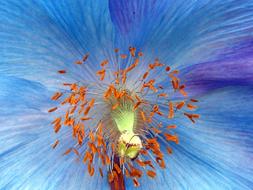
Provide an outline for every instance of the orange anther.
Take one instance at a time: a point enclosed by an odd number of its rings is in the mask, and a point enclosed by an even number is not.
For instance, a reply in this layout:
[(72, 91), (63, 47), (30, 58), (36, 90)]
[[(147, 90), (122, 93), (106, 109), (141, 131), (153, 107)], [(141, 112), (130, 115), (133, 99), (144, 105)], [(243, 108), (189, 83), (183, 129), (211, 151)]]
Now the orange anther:
[(162, 93), (157, 96), (159, 97), (165, 97), (169, 96), (165, 93)]
[(89, 105), (85, 110), (84, 113), (85, 116), (88, 114), (91, 108)]
[(108, 182), (111, 183), (113, 182), (114, 178), (114, 176), (112, 172), (111, 171), (108, 175)]
[(142, 102), (138, 102), (134, 105), (133, 110), (134, 111), (139, 107)]
[(118, 164), (116, 163), (114, 163), (114, 167), (118, 174), (122, 173), (121, 172), (121, 170)]
[(142, 78), (143, 80), (146, 79), (149, 73), (148, 71), (146, 72), (145, 72)]
[(50, 109), (49, 108), (48, 112), (53, 112), (58, 109), (56, 108), (58, 107), (55, 107)]
[(148, 121), (147, 120), (144, 112), (142, 110), (141, 112), (141, 116), (144, 122)]
[(183, 101), (176, 104), (176, 109), (181, 109), (185, 104), (185, 102)]
[(187, 105), (188, 109), (193, 110), (197, 108), (198, 107), (189, 103)]
[(171, 125), (167, 126), (167, 129), (174, 129), (178, 126), (174, 125)]
[(164, 133), (164, 135), (167, 141), (172, 141), (176, 143), (177, 145), (178, 143), (178, 137), (176, 135), (172, 135), (167, 133)]
[(81, 65), (83, 62), (79, 60), (78, 60), (74, 63), (77, 64)]
[(140, 185), (140, 184), (136, 178), (133, 178), (133, 182), (135, 187), (139, 187)]
[(166, 149), (168, 153), (168, 154), (172, 154), (172, 149), (169, 147), (166, 148)]
[(100, 65), (103, 67), (104, 66), (108, 64), (110, 62), (107, 60), (103, 60), (105, 61), (102, 61)]
[(60, 131), (61, 125), (60, 123), (56, 123), (54, 126), (54, 132), (57, 133), (58, 133), (59, 129)]
[(152, 178), (154, 178), (156, 176), (156, 172), (155, 172), (151, 170), (147, 170), (147, 175)]
[(132, 47), (129, 47), (129, 50), (132, 57), (135, 57), (135, 54), (136, 48)]
[(89, 104), (90, 107), (93, 107), (95, 102), (95, 100), (96, 99), (92, 98)]
[(103, 179), (103, 173), (102, 168), (99, 168), (100, 175)]
[(56, 140), (52, 146), (52, 147), (54, 150), (59, 143), (59, 140)]
[(141, 53), (140, 51), (138, 54), (139, 57), (142, 57), (143, 55), (142, 51)]
[(83, 121), (89, 120), (92, 118), (90, 117), (83, 117), (79, 119)]
[(193, 114), (185, 113), (183, 114), (188, 117), (194, 124), (195, 122), (194, 118), (195, 119), (199, 119), (200, 117), (201, 116), (197, 114)]
[(174, 112), (173, 103), (171, 102), (169, 102), (169, 111), (168, 118), (170, 119), (174, 117)]
[(60, 92), (56, 92), (51, 98), (53, 100), (57, 100), (64, 94)]
[(66, 72), (66, 70), (59, 70), (58, 73), (61, 74), (65, 74)]
[(123, 59), (126, 59), (127, 57), (127, 55), (123, 54), (122, 54), (119, 56)]
[(112, 110), (114, 110), (119, 106), (119, 102), (118, 102), (112, 106)]
[(71, 152), (72, 148), (70, 148), (66, 150), (64, 154), (65, 155), (67, 155)]
[(164, 69), (168, 72), (169, 72), (171, 68), (168, 66)]
[(93, 166), (89, 163), (88, 166), (88, 171), (90, 176), (93, 176), (94, 175), (94, 171), (95, 171)]
[(84, 55), (82, 60), (83, 62), (87, 61), (88, 57), (89, 57), (89, 53), (88, 53)]

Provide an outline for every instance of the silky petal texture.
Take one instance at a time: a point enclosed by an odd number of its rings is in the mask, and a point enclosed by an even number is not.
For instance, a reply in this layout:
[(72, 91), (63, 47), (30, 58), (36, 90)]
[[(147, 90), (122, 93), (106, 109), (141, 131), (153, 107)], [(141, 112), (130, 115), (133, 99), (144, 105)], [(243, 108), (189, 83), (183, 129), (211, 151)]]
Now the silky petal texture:
[[(109, 189), (106, 178), (101, 179), (97, 172), (94, 177), (89, 177), (86, 166), (77, 162), (74, 154), (65, 157), (61, 154), (74, 143), (65, 129), (62, 132), (64, 143), (59, 145), (56, 150), (52, 150), (51, 145), (57, 137), (53, 132), (50, 123), (55, 115), (48, 115), (47, 110), (52, 104), (49, 100), (52, 94), (63, 80), (72, 81), (80, 80), (98, 81), (91, 73), (99, 67), (99, 62), (107, 57), (111, 61), (115, 60), (113, 48), (118, 47), (126, 51), (129, 45), (134, 45), (144, 51), (146, 57), (141, 61), (148, 63), (156, 57), (161, 58), (162, 62), (169, 64), (176, 68), (182, 69), (182, 76), (193, 89), (192, 94), (200, 97), (199, 110), (202, 119), (194, 126), (186, 119), (176, 123), (180, 126), (176, 131), (180, 138), (180, 145), (172, 145), (174, 153), (170, 156), (166, 156), (167, 170), (157, 170), (158, 174), (157, 178), (153, 181), (145, 177), (140, 180), (142, 189), (192, 189), (196, 190), (211, 189), (251, 189), (252, 183), (252, 126), (252, 90), (248, 86), (252, 85), (252, 14), (252, 1), (224, 1), (152, 1), (56, 1), (43, 0), (37, 1), (28, 0), (21, 2), (16, 0), (0, 1), (0, 95), (1, 109), (0, 148), (0, 189), (105, 189)], [(89, 66), (75, 67), (72, 63), (88, 52), (90, 52)], [(66, 68), (71, 74), (60, 78), (55, 71)], [(144, 71), (144, 66), (131, 76), (129, 85), (135, 81), (137, 73)], [(127, 189), (134, 189), (131, 180), (126, 180)], [(162, 82), (164, 78), (157, 74), (152, 77), (157, 77)], [(227, 72), (233, 73), (233, 77), (229, 75), (223, 76)], [(243, 71), (237, 73), (237, 69)]]
[[(0, 147), (0, 164), (1, 172), (0, 189), (72, 189), (109, 189), (107, 179), (101, 180), (97, 172), (94, 177), (90, 177), (84, 164), (76, 161), (76, 155), (65, 156), (61, 155), (75, 143), (65, 128), (61, 130), (62, 141), (55, 151), (51, 146), (59, 136), (54, 134), (51, 124), (55, 114), (50, 115), (46, 112), (52, 105), (50, 98), (63, 81), (69, 82), (82, 80), (97, 81), (90, 73), (100, 66), (98, 62), (110, 57), (113, 41), (114, 34), (109, 15), (107, 2), (95, 1), (35, 1), (29, 0), (24, 2), (11, 0), (0, 2), (0, 42), (1, 46), (0, 55), (1, 59), (0, 70), (0, 88), (1, 114)], [(89, 63), (93, 66), (74, 66), (73, 62), (79, 59), (90, 51)], [(56, 72), (61, 69), (67, 69), (69, 74), (61, 77)]]
[(253, 157), (252, 140), (252, 132), (253, 130), (251, 124), (253, 119), (251, 115), (253, 112), (251, 108), (253, 104), (252, 99), (252, 87), (227, 87), (213, 92), (201, 97), (199, 105), (202, 109), (198, 111), (201, 116), (197, 126), (192, 125), (186, 120), (180, 120), (177, 132), (180, 138), (180, 145), (174, 147), (175, 150), (172, 158), (176, 160), (171, 165), (171, 174), (177, 176), (180, 172), (182, 179), (178, 184), (179, 189), (251, 189), (253, 184), (253, 170), (251, 162)]
[(216, 89), (225, 87), (230, 86), (253, 86), (253, 42), (251, 39), (250, 41), (244, 42), (237, 46), (233, 47), (231, 51), (227, 53), (213, 61), (204, 62), (196, 64), (187, 68), (183, 69), (180, 75), (185, 82), (191, 96), (201, 95)]
[[(1, 48), (1, 64), (0, 72), (3, 74), (19, 76), (38, 81), (49, 86), (55, 86), (58, 84), (52, 78), (58, 77), (56, 70), (69, 68), (72, 80), (85, 80), (87, 75), (86, 69), (89, 73), (97, 68), (100, 64), (93, 64), (102, 61), (104, 57), (109, 58), (111, 57), (109, 49), (113, 49), (112, 45), (114, 40), (114, 34), (110, 20), (109, 14), (106, 1), (103, 3), (96, 1), (56, 1), (34, 1), (30, 0), (25, 2), (21, 2), (13, 0), (1, 2)], [(72, 67), (73, 63), (77, 60), (82, 58), (85, 53), (90, 53), (89, 61), (93, 67)], [(93, 75), (89, 74), (89, 78), (95, 80)], [(80, 73), (80, 69), (84, 70), (86, 74)], [(43, 75), (39, 74), (44, 71)]]
[[(227, 73), (231, 72), (231, 67), (240, 69), (242, 64), (245, 62), (245, 68), (249, 68), (236, 73), (236, 78), (243, 80), (245, 75), (253, 75), (252, 60), (252, 51), (253, 29), (253, 1), (243, 1), (240, 3), (234, 0), (222, 1), (218, 0), (206, 1), (180, 1), (167, 0), (163, 1), (138, 1), (110, 0), (110, 9), (112, 20), (118, 32), (119, 43), (123, 46), (130, 44), (138, 47), (148, 54), (147, 62), (151, 62), (156, 56), (163, 62), (170, 65), (174, 68), (182, 70), (184, 69), (185, 73), (190, 72), (194, 74), (185, 76), (185, 80), (198, 80), (197, 71), (198, 63), (203, 72), (202, 63), (206, 63), (207, 67), (212, 69), (212, 74), (207, 70), (205, 74), (207, 80), (209, 75), (219, 75), (221, 70)], [(216, 88), (225, 87), (227, 83), (218, 85), (215, 81), (210, 81), (206, 87), (206, 80), (200, 80), (197, 87), (199, 91), (206, 92), (209, 90), (215, 90)], [(229, 76), (227, 75), (226, 81), (234, 78), (234, 72)], [(158, 74), (156, 77), (162, 78)], [(253, 85), (250, 81), (248, 85)]]

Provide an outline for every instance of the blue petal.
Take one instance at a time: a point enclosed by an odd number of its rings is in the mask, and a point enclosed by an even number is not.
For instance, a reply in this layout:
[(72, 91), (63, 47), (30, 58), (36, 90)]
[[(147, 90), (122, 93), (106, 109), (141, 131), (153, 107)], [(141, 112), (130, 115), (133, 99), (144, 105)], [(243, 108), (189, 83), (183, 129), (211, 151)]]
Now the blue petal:
[[(236, 1), (221, 1), (217, 0), (211, 1), (137, 1), (120, 1), (110, 0), (110, 9), (112, 20), (118, 32), (121, 45), (126, 46), (132, 43), (144, 51), (146, 63), (152, 61), (157, 57), (164, 63), (170, 65), (174, 68), (182, 70), (182, 81), (188, 85), (187, 91), (192, 95), (198, 95), (209, 92), (218, 88), (236, 85), (252, 85), (253, 67), (252, 49), (253, 33), (253, 1), (244, 1), (240, 4)], [(160, 80), (165, 79), (158, 72), (157, 76), (152, 76)]]
[[(79, 1), (75, 3), (71, 1), (38, 1), (28, 0), (24, 2), (13, 0), (0, 2), (0, 42), (1, 46), (0, 53), (0, 100), (2, 113), (0, 117), (1, 124), (0, 137), (0, 164), (1, 172), (0, 189), (66, 189), (80, 189), (84, 187), (88, 189), (104, 189), (109, 188), (107, 180), (97, 180), (99, 176), (90, 178), (86, 167), (81, 163), (76, 163), (74, 154), (68, 158), (61, 156), (73, 143), (70, 138), (65, 135), (57, 150), (52, 150), (51, 145), (57, 139), (50, 124), (53, 118), (48, 115), (47, 111), (50, 105), (50, 97), (58, 86), (63, 80), (67, 82), (83, 80), (93, 80), (89, 73), (99, 66), (98, 62), (111, 55), (113, 47), (114, 38), (108, 10), (107, 1)], [(78, 67), (74, 66), (73, 62), (81, 58), (87, 51), (91, 54), (88, 66)], [(71, 75), (62, 76), (60, 80), (56, 70), (67, 69)]]
[(185, 1), (181, 0), (149, 1), (138, 1), (110, 0), (110, 9), (112, 20), (118, 32), (118, 37), (123, 45), (134, 45), (144, 50), (150, 58), (159, 57), (165, 63), (178, 68), (183, 68), (195, 64), (214, 60), (220, 55), (229, 52), (226, 51), (242, 41), (248, 40), (252, 40), (253, 22), (253, 1), (247, 0), (240, 3), (234, 0), (224, 1), (217, 0), (209, 1), (197, 1), (191, 0)]
[(253, 89), (248, 87), (238, 87), (234, 88), (225, 88), (214, 92), (200, 98), (199, 107), (200, 105), (199, 114), (202, 116), (195, 126), (186, 120), (181, 120), (177, 123), (179, 127), (177, 131), (180, 141), (179, 145), (173, 147), (174, 153), (168, 161), (171, 176), (166, 177), (173, 182), (170, 183), (175, 184), (174, 189), (194, 189), (198, 190), (205, 189), (238, 189), (240, 190), (251, 189), (253, 184), (253, 168), (251, 163), (253, 156), (253, 132), (253, 128), (251, 124), (253, 121), (252, 115), (253, 113), (252, 109), (253, 103), (252, 99)]
[[(94, 76), (90, 74), (94, 69), (98, 68), (99, 64), (105, 57), (109, 58), (111, 57), (114, 41), (114, 33), (109, 14), (107, 1), (91, 1), (65, 1), (61, 0), (56, 2), (39, 0), (40, 1), (29, 0), (22, 2), (14, 0), (9, 1), (1, 2), (0, 9), (1, 30), (0, 35), (1, 50), (0, 51), (1, 58), (0, 73), (12, 75), (38, 81), (52, 87), (56, 85), (57, 81), (52, 79), (57, 77), (56, 71), (60, 69), (68, 69), (72, 75), (68, 79), (80, 80), (85, 78), (85, 75), (94, 80)], [(76, 60), (80, 60), (86, 52), (91, 54), (88, 60), (88, 65), (77, 67), (73, 64)]]

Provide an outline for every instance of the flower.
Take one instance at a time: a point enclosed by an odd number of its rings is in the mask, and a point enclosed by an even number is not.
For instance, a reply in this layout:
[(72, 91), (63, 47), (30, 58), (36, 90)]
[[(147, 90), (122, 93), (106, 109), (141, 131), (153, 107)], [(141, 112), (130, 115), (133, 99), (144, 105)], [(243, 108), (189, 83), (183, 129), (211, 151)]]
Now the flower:
[[(133, 183), (141, 189), (251, 189), (253, 183), (252, 174), (252, 124), (253, 42), (253, 1), (191, 1), (131, 1), (115, 0), (103, 1), (93, 0), (79, 1), (61, 0), (57, 1), (43, 0), (29, 0), (23, 1), (9, 0), (0, 3), (0, 48), (0, 78), (1, 82), (0, 95), (1, 106), (0, 153), (0, 189), (111, 189), (107, 177), (107, 167), (97, 169), (101, 164), (97, 156), (91, 166), (87, 164), (91, 158), (92, 151), (97, 151), (91, 141), (100, 137), (101, 148), (104, 144), (115, 144), (116, 150), (107, 155), (117, 154), (118, 161), (110, 160), (116, 163), (122, 158), (141, 163), (139, 156), (147, 145), (143, 139), (149, 137), (144, 133), (148, 131), (143, 128), (147, 115), (154, 111), (159, 122), (166, 123), (176, 128), (167, 133), (168, 142), (162, 138), (153, 139), (151, 143), (164, 155), (158, 162), (158, 167), (142, 170), (143, 174), (141, 178), (125, 179), (126, 189), (135, 189)], [(194, 115), (181, 114), (172, 122), (173, 110), (182, 96), (177, 92), (184, 87), (188, 95), (189, 108), (199, 107)], [(85, 130), (76, 131), (68, 111), (69, 104), (77, 117), (76, 96), (87, 101), (83, 108), (78, 127), (84, 124)], [(146, 106), (157, 96), (158, 84), (166, 90), (160, 94), (158, 105)], [(97, 133), (83, 134), (89, 128), (97, 126)], [(147, 69), (156, 63), (164, 65), (151, 71)], [(134, 130), (134, 122), (141, 123), (138, 128), (143, 134)], [(145, 78), (147, 82), (134, 86), (141, 77)], [(153, 95), (141, 91), (142, 87), (150, 89)], [(170, 114), (169, 118), (158, 117), (161, 113)], [(194, 125), (190, 119), (201, 116)], [(63, 122), (70, 127), (60, 125), (64, 117), (68, 118)], [(58, 106), (70, 95), (64, 106)], [(124, 76), (124, 71), (132, 67), (131, 71)], [(159, 133), (160, 128), (155, 128), (154, 134)], [(166, 169), (159, 169), (159, 165), (163, 167), (166, 163)], [(124, 169), (114, 167), (115, 172)], [(177, 84), (186, 84), (181, 89)], [(169, 143), (169, 148), (169, 154), (165, 154)], [(163, 127), (160, 134), (166, 134)], [(117, 78), (121, 85), (117, 87)], [(119, 94), (124, 94), (118, 101)], [(86, 164), (81, 163), (85, 157)], [(111, 96), (106, 93), (117, 93)], [(164, 102), (167, 107), (161, 107)], [(140, 171), (135, 171), (138, 177)]]
[[(56, 92), (51, 98), (54, 101), (58, 101), (58, 106), (48, 109), (49, 114), (62, 108), (59, 116), (56, 117), (51, 124), (53, 125), (55, 133), (58, 133), (63, 126), (70, 128), (70, 132), (76, 144), (65, 151), (64, 156), (74, 152), (87, 166), (87, 170), (90, 176), (94, 176), (95, 170), (99, 171), (101, 177), (104, 178), (104, 169), (108, 174), (108, 181), (113, 189), (121, 189), (125, 186), (121, 179), (125, 177), (132, 178), (135, 187), (141, 186), (138, 180), (143, 176), (143, 169), (150, 178), (155, 178), (156, 174), (156, 165), (165, 170), (164, 152), (160, 149), (163, 142), (169, 155), (173, 152), (170, 146), (171, 141), (178, 144), (178, 136), (171, 130), (177, 128), (175, 124), (177, 116), (181, 119), (180, 115), (183, 115), (195, 123), (195, 120), (200, 118), (199, 114), (191, 112), (198, 107), (193, 104), (199, 101), (195, 99), (187, 99), (187, 94), (185, 90), (185, 86), (177, 76), (179, 72), (178, 70), (171, 71), (171, 68), (160, 62), (159, 59), (155, 59), (153, 63), (147, 64), (143, 60), (143, 52), (136, 52), (137, 48), (129, 47), (129, 55), (120, 53), (120, 49), (115, 49), (116, 59), (111, 63), (106, 59), (100, 63), (101, 69), (95, 72), (100, 81), (91, 82), (83, 81), (76, 81), (73, 83), (67, 83), (63, 82), (63, 88), (60, 92)], [(88, 67), (87, 61), (90, 53), (86, 53), (82, 59), (74, 62), (81, 69)], [(60, 136), (52, 146), (55, 150), (60, 141), (64, 143), (70, 139), (69, 134), (67, 138)], [(158, 83), (152, 76), (159, 74), (164, 78), (162, 82)], [(58, 73), (62, 75), (69, 72), (65, 70), (59, 70)], [(146, 64), (147, 67), (142, 74), (141, 72)], [(176, 97), (173, 93), (179, 93)], [(130, 79), (137, 78), (133, 81)]]

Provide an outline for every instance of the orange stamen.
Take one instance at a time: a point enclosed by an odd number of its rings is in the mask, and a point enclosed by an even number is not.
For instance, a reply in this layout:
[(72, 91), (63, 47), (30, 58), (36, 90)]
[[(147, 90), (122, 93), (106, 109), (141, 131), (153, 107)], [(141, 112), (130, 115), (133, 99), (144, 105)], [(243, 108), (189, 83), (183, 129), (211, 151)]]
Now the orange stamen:
[(197, 108), (198, 107), (193, 105), (189, 103), (187, 105), (188, 109), (193, 110)]
[(103, 173), (102, 168), (99, 168), (100, 175), (103, 179)]
[(200, 117), (200, 115), (196, 114), (192, 114), (184, 113), (184, 115), (188, 117), (194, 124), (195, 122), (194, 118), (195, 119), (199, 119)]
[(167, 126), (167, 129), (174, 129), (178, 126), (174, 125), (171, 125)]
[(133, 178), (133, 182), (135, 187), (139, 187), (140, 185), (140, 184), (136, 178)]
[(59, 70), (58, 73), (61, 74), (65, 74), (66, 72), (66, 70)]
[(87, 61), (88, 57), (89, 57), (89, 53), (88, 53), (84, 55), (82, 60), (83, 62)]
[(178, 143), (178, 137), (176, 135), (172, 135), (167, 133), (164, 133), (164, 135), (167, 141), (172, 141), (176, 143), (177, 145)]
[(148, 71), (146, 72), (145, 72), (142, 78), (143, 80), (146, 79), (149, 73)]
[(123, 54), (122, 54), (119, 56), (123, 59), (126, 59), (127, 57), (127, 55)]
[(114, 110), (119, 106), (119, 102), (117, 103), (116, 104), (112, 106), (112, 110)]
[(68, 148), (70, 149), (67, 149), (63, 155), (67, 155), (71, 152), (72, 148)]
[(56, 92), (51, 98), (53, 100), (57, 100), (64, 94), (60, 92)]
[(138, 54), (139, 57), (142, 57), (143, 55), (142, 51), (141, 53), (140, 51)]
[(142, 110), (141, 112), (141, 116), (144, 122), (148, 121), (147, 120), (144, 112)]
[(173, 103), (171, 102), (169, 102), (169, 111), (168, 118), (171, 119), (174, 117), (174, 112)]
[(55, 107), (50, 109), (49, 108), (48, 112), (53, 112), (59, 108)]
[(129, 50), (132, 57), (135, 57), (136, 48), (132, 47), (130, 47)]
[(110, 62), (107, 60), (103, 60), (105, 61), (102, 61), (100, 65), (103, 67), (104, 66), (108, 64)]
[(83, 62), (79, 60), (78, 60), (74, 63), (80, 65), (83, 63)]
[(114, 167), (118, 174), (122, 173), (121, 172), (121, 170), (118, 164), (116, 163), (114, 163)]
[(52, 147), (54, 150), (59, 143), (59, 140), (56, 140), (52, 146)]
[(171, 68), (168, 66), (164, 69), (168, 72), (169, 72)]
[(185, 104), (185, 102), (183, 101), (178, 103), (177, 102), (176, 109), (181, 109)]
[(153, 178), (157, 175), (156, 174), (155, 172), (151, 170), (147, 170), (147, 175), (152, 178)]

